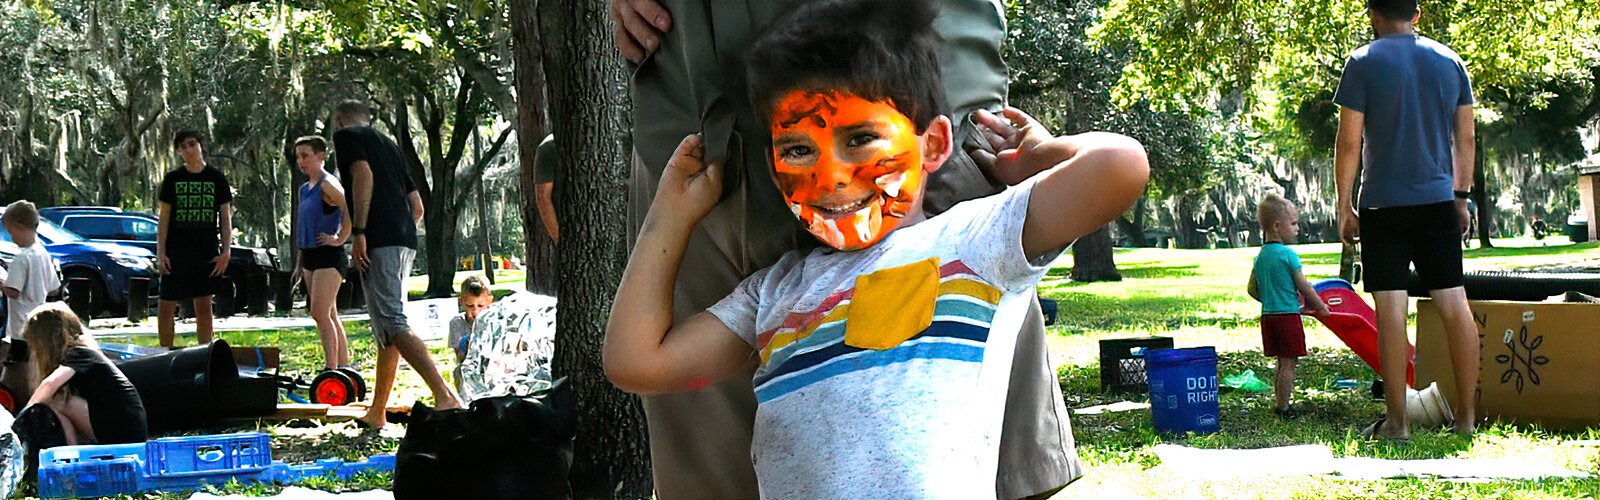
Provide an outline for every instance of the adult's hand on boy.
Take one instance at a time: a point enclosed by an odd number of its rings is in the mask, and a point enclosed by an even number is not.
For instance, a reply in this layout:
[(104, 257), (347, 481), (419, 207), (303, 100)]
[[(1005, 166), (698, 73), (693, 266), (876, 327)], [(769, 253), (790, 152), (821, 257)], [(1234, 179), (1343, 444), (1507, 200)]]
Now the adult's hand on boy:
[(677, 148), (663, 171), (654, 203), (669, 212), (659, 215), (685, 222), (691, 227), (705, 217), (718, 202), (721, 194), (721, 164), (704, 164), (704, 137), (698, 133), (685, 137)]
[(1019, 109), (1007, 106), (999, 115), (980, 109), (973, 116), (981, 137), (996, 154), (980, 149), (973, 153), (974, 159), (981, 164), (988, 164), (990, 173), (1007, 185), (1016, 185), (1055, 163), (1027, 161), (1040, 145), (1053, 138), (1050, 132), (1034, 118)]
[(672, 22), (670, 13), (654, 0), (611, 0), (609, 12), (613, 23), (615, 44), (624, 57), (635, 64), (641, 63), (645, 57), (659, 49), (663, 34), (670, 30)]

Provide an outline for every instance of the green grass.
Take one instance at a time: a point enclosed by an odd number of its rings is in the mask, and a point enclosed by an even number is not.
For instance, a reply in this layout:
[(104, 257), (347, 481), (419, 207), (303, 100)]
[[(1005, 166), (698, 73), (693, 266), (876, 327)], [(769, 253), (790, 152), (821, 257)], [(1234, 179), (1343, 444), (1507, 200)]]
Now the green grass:
[[(491, 292), (498, 298), (524, 289), (525, 275), (524, 270), (512, 270), (494, 269), (495, 283), (490, 286)], [(423, 298), (428, 286), (429, 276), (424, 274), (409, 277), (404, 281), (409, 300), (418, 300)], [(460, 283), (470, 276), (485, 276), (481, 270), (457, 271), (452, 282), (452, 290), (459, 290)]]
[[(1294, 398), (1302, 417), (1288, 422), (1272, 414), (1272, 393), (1225, 392), (1220, 398), (1222, 431), (1213, 435), (1165, 436), (1152, 429), (1148, 410), (1072, 416), (1074, 436), (1088, 475), (1062, 493), (1066, 496), (1088, 498), (1390, 498), (1595, 498), (1600, 492), (1596, 479), (1467, 483), (1425, 479), (1346, 481), (1331, 477), (1268, 477), (1210, 482), (1180, 477), (1160, 467), (1152, 446), (1166, 442), (1202, 448), (1255, 448), (1301, 444), (1326, 444), (1339, 456), (1399, 459), (1438, 458), (1508, 458), (1600, 474), (1600, 446), (1580, 442), (1600, 440), (1600, 430), (1570, 433), (1495, 424), (1483, 427), (1469, 439), (1440, 430), (1415, 430), (1409, 446), (1370, 442), (1359, 438), (1358, 429), (1382, 415), (1383, 407), (1365, 388), (1376, 376), (1328, 330), (1313, 324), (1306, 328), (1311, 354), (1300, 361)], [(1273, 362), (1259, 353), (1259, 305), (1243, 294), (1256, 248), (1216, 250), (1126, 249), (1115, 254), (1124, 281), (1078, 284), (1067, 279), (1071, 256), (1058, 260), (1040, 288), (1042, 296), (1059, 300), (1060, 316), (1048, 339), (1069, 409), (1127, 400), (1144, 402), (1143, 394), (1102, 394), (1099, 385), (1098, 341), (1148, 335), (1171, 336), (1179, 347), (1210, 345), (1218, 348), (1220, 376), (1251, 370), (1271, 385)], [(1600, 244), (1509, 247), (1538, 244), (1531, 239), (1496, 241), (1501, 248), (1466, 251), (1466, 267), (1471, 270), (1588, 266), (1600, 265)], [(1336, 275), (1339, 257), (1338, 244), (1296, 246), (1312, 280)], [(1334, 389), (1333, 382), (1344, 378), (1360, 381), (1359, 390)]]
[[(1320, 326), (1307, 326), (1309, 356), (1301, 360), (1294, 396), (1302, 417), (1288, 422), (1273, 416), (1271, 393), (1226, 392), (1221, 396), (1222, 431), (1215, 435), (1165, 436), (1150, 426), (1148, 410), (1072, 416), (1074, 438), (1088, 474), (1061, 494), (1073, 498), (1595, 498), (1600, 492), (1596, 479), (1473, 483), (1418, 479), (1352, 482), (1324, 476), (1248, 478), (1224, 481), (1195, 480), (1178, 476), (1160, 467), (1152, 447), (1163, 442), (1205, 448), (1253, 448), (1299, 444), (1327, 444), (1337, 456), (1389, 458), (1509, 458), (1600, 474), (1600, 446), (1580, 442), (1600, 440), (1600, 430), (1566, 433), (1496, 424), (1484, 426), (1472, 439), (1437, 430), (1415, 430), (1410, 445), (1367, 442), (1356, 435), (1360, 427), (1382, 414), (1382, 402), (1370, 399), (1366, 386), (1375, 376), (1329, 332)], [(1102, 393), (1099, 387), (1098, 340), (1149, 335), (1171, 336), (1178, 346), (1214, 345), (1219, 350), (1219, 374), (1224, 376), (1251, 369), (1270, 385), (1272, 362), (1259, 354), (1258, 305), (1242, 292), (1257, 248), (1214, 250), (1123, 249), (1115, 255), (1125, 280), (1111, 283), (1076, 283), (1069, 281), (1070, 255), (1058, 260), (1040, 287), (1041, 295), (1060, 301), (1060, 321), (1050, 328), (1048, 341), (1069, 409), (1126, 400), (1144, 401), (1140, 395)], [(331, 456), (353, 459), (396, 450), (398, 438), (358, 433), (347, 424), (318, 424), (303, 421), (261, 426), (244, 422), (222, 430), (261, 430), (274, 436), (274, 457), (293, 462)], [(1496, 240), (1500, 248), (1468, 251), (1466, 267), (1473, 270), (1600, 265), (1600, 244), (1540, 246), (1529, 240)], [(233, 345), (269, 345), (283, 348), (284, 371), (311, 374), (321, 366), (321, 352), (313, 329), (223, 333)], [(1339, 245), (1297, 245), (1307, 273), (1313, 280), (1337, 274)], [(321, 479), (302, 485), (330, 491), (354, 491), (390, 487), (391, 477), (381, 474), (347, 480)], [(347, 323), (355, 358), (370, 382), (373, 348), (364, 323)], [(402, 369), (393, 400), (402, 403), (432, 399), (414, 371)], [(234, 484), (215, 491), (259, 496), (278, 493), (283, 487)], [(440, 342), (431, 348), (441, 371), (449, 374), (455, 359)], [(502, 272), (496, 290), (521, 288), (521, 272)], [(1333, 382), (1344, 378), (1361, 381), (1359, 390), (1335, 390)], [(426, 287), (426, 277), (413, 277), (406, 283), (415, 296)], [(153, 345), (154, 336), (107, 340)], [(187, 494), (162, 494), (136, 498), (186, 499)], [(472, 272), (458, 273), (456, 283)]]

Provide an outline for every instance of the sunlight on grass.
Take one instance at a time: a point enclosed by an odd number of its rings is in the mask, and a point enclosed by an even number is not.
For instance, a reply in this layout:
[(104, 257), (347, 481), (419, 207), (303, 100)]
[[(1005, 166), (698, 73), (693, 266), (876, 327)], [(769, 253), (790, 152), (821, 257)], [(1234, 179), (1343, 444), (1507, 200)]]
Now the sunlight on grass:
[[(1595, 479), (1467, 483), (1432, 480), (1344, 481), (1331, 477), (1276, 477), (1206, 482), (1177, 476), (1160, 467), (1151, 447), (1164, 442), (1203, 448), (1254, 448), (1302, 444), (1327, 444), (1336, 455), (1400, 459), (1437, 458), (1506, 458), (1600, 474), (1600, 429), (1568, 434), (1535, 428), (1488, 424), (1470, 440), (1442, 430), (1415, 429), (1409, 446), (1369, 442), (1358, 437), (1359, 429), (1384, 413), (1381, 400), (1372, 399), (1367, 388), (1376, 375), (1324, 327), (1308, 319), (1306, 331), (1310, 355), (1300, 361), (1294, 402), (1302, 417), (1288, 422), (1272, 414), (1272, 393), (1225, 392), (1220, 399), (1222, 431), (1216, 435), (1164, 436), (1151, 428), (1148, 410), (1073, 416), (1074, 437), (1088, 475), (1062, 493), (1066, 497), (1125, 498), (1363, 498), (1386, 497), (1409, 498), (1593, 498), (1600, 489)], [(1124, 277), (1122, 282), (1076, 283), (1069, 280), (1070, 254), (1058, 260), (1040, 287), (1041, 296), (1059, 301), (1059, 318), (1047, 338), (1069, 409), (1127, 400), (1145, 401), (1143, 394), (1104, 394), (1099, 390), (1099, 340), (1154, 335), (1172, 337), (1177, 347), (1216, 346), (1220, 377), (1251, 370), (1270, 385), (1274, 363), (1260, 354), (1259, 305), (1243, 293), (1257, 248), (1213, 250), (1119, 249), (1115, 257)], [(1497, 248), (1465, 252), (1467, 270), (1600, 266), (1600, 244), (1539, 246), (1534, 239), (1496, 240)], [(1312, 281), (1337, 275), (1340, 247), (1337, 243), (1295, 246)], [(1358, 389), (1335, 389), (1335, 380), (1356, 380)]]

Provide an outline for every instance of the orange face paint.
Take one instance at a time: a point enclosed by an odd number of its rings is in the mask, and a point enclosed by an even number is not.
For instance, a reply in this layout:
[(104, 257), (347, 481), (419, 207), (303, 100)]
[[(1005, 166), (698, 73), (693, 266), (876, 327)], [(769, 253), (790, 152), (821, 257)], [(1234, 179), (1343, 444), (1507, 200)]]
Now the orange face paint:
[(815, 237), (831, 247), (848, 251), (869, 247), (896, 228), (911, 210), (921, 193), (924, 176), (916, 130), (910, 119), (886, 101), (874, 102), (847, 93), (795, 90), (778, 101), (771, 124), (775, 181), (791, 210)]

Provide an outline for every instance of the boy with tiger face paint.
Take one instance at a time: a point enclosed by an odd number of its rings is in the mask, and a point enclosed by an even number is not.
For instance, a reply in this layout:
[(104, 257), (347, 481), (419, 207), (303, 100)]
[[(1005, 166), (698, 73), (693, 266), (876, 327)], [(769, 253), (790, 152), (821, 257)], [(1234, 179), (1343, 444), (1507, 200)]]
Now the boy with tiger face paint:
[(938, 167), (937, 163), (925, 165), (919, 153), (924, 142), (912, 122), (889, 101), (871, 101), (851, 94), (834, 91), (793, 90), (776, 103), (772, 121), (774, 179), (791, 210), (818, 240), (838, 250), (858, 250), (875, 244), (904, 221), (914, 223), (921, 217), (920, 192), (926, 176)]
[(675, 322), (673, 291), (692, 231), (720, 201), (722, 164), (706, 161), (706, 138), (686, 136), (664, 168), (612, 307), (603, 349), (604, 369), (615, 386), (644, 395), (697, 390), (756, 366), (752, 381), (757, 405), (750, 451), (762, 498), (976, 498), (996, 496), (1000, 413), (1010, 373), (1020, 314), (1031, 304), (1033, 289), (1065, 246), (1123, 213), (1142, 192), (1149, 171), (1142, 145), (1126, 137), (1100, 132), (1057, 138), (1016, 108), (974, 115), (979, 133), (993, 150), (996, 176), (1019, 181), (1003, 193), (958, 204), (934, 218), (923, 215), (924, 179), (941, 167), (954, 151), (931, 25), (938, 12), (923, 0), (832, 0), (803, 4), (764, 33), (746, 55), (753, 105), (772, 132), (773, 178), (787, 206), (828, 248), (792, 251), (744, 280), (731, 294), (705, 311)]

